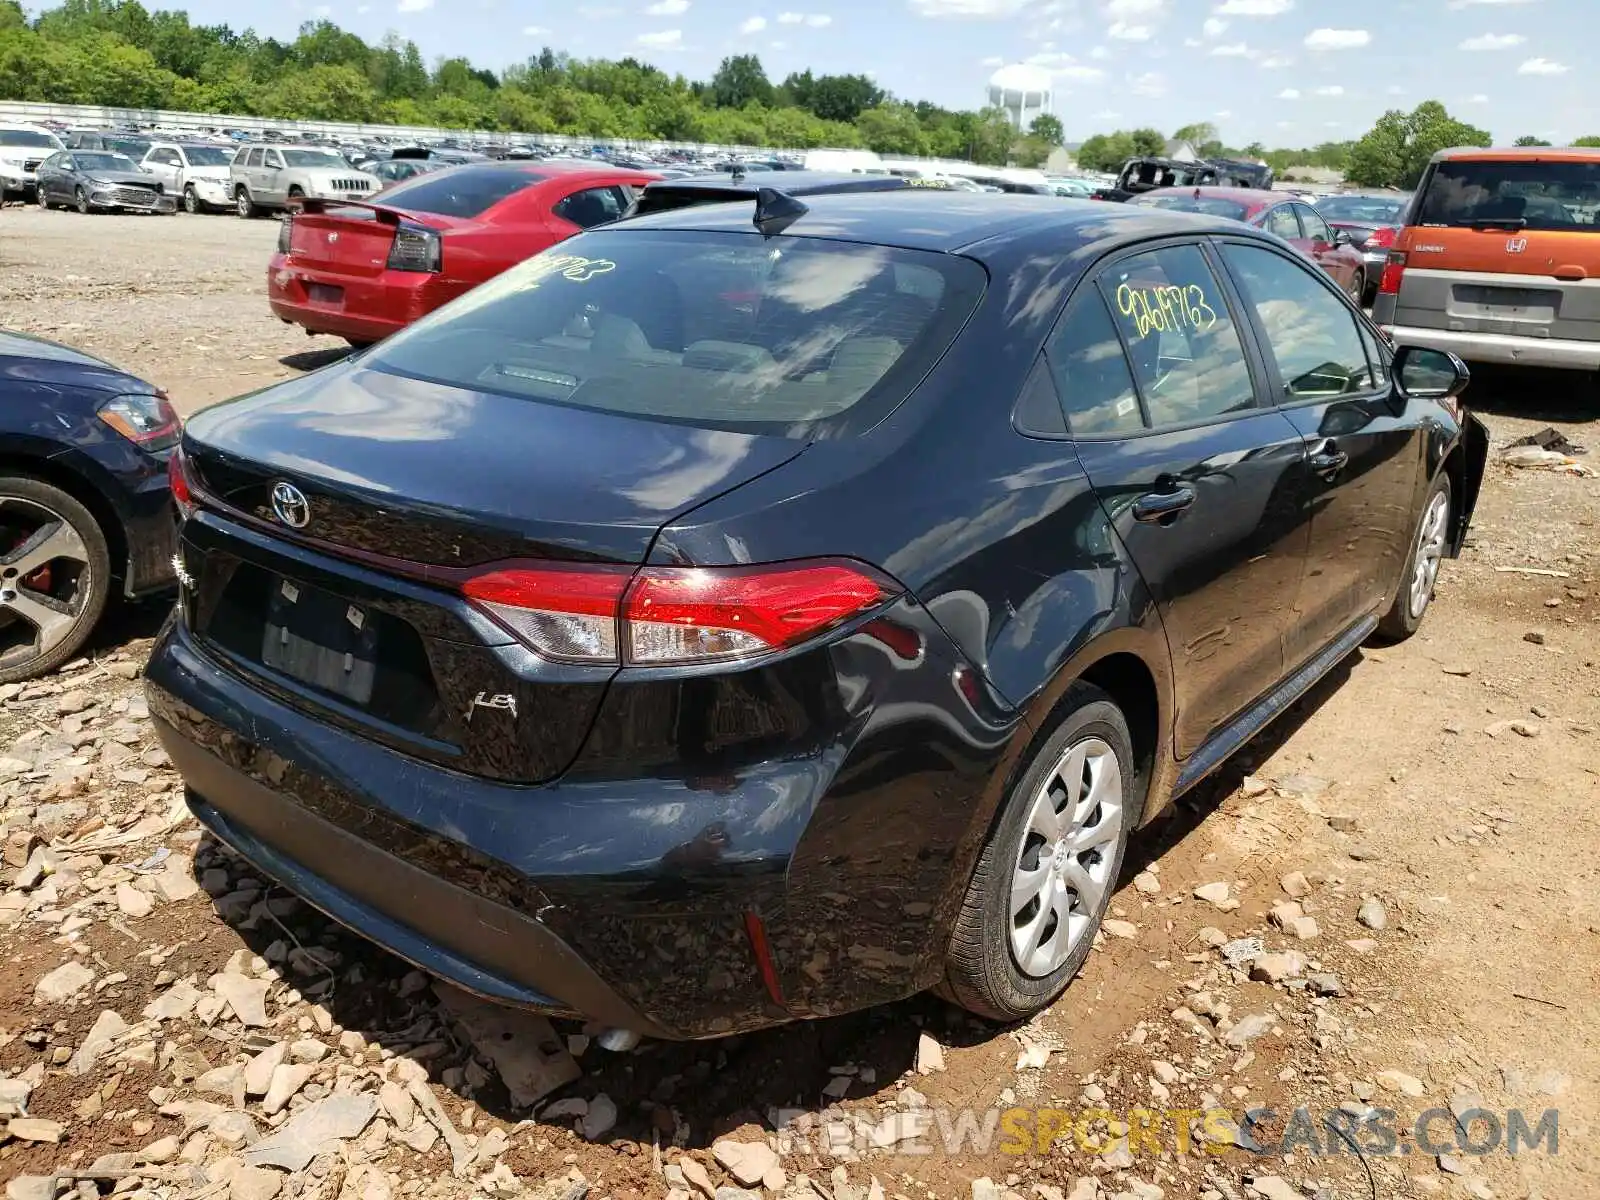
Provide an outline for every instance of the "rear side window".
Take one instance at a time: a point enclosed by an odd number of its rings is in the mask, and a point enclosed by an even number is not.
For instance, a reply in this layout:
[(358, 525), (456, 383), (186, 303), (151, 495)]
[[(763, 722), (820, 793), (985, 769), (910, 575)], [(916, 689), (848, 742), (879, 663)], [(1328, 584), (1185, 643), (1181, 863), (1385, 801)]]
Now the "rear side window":
[(1085, 289), (1073, 302), (1046, 349), (1072, 433), (1079, 436), (1114, 436), (1142, 432), (1144, 420), (1135, 388), (1118, 334), (1097, 290)]
[(1260, 224), (1266, 231), (1291, 242), (1300, 238), (1302, 233), (1292, 205), (1282, 204), (1270, 210)]
[(1600, 205), (1600, 161), (1536, 161), (1445, 160), (1435, 164), (1425, 183), (1414, 224), (1439, 227), (1510, 226), (1536, 230), (1594, 230)]
[(555, 204), (552, 210), (556, 216), (586, 229), (619, 219), (627, 210), (632, 198), (628, 188), (613, 185), (583, 189), (565, 197)]
[(576, 236), (524, 262), (381, 343), (364, 361), (379, 369), (474, 390), (486, 390), (589, 409), (637, 415), (709, 428), (799, 437), (860, 407), (849, 424), (872, 421), (904, 399), (949, 347), (982, 296), (988, 276), (976, 262), (958, 256), (810, 238), (764, 240), (758, 234), (639, 230), (624, 226)]
[(542, 180), (545, 176), (527, 169), (490, 165), (460, 167), (417, 176), (385, 192), (384, 203), (407, 211), (462, 218), (476, 217), (507, 198)]
[(1219, 285), (1201, 250), (1191, 244), (1152, 250), (1121, 260), (1100, 276), (1100, 286), (1128, 351), (1136, 383), (1153, 427), (1188, 424), (1255, 407), (1254, 387), (1241, 343)]

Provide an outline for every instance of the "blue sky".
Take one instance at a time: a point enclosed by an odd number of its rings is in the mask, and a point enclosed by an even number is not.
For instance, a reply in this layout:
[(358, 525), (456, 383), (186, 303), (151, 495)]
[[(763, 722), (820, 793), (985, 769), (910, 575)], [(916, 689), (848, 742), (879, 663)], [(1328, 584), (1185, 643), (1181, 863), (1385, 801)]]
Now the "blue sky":
[(968, 108), (981, 105), (987, 77), (1002, 63), (1028, 62), (1052, 72), (1056, 111), (1072, 140), (1120, 126), (1154, 125), (1168, 132), (1189, 121), (1210, 120), (1232, 144), (1298, 145), (1359, 136), (1383, 110), (1434, 98), (1504, 142), (1529, 132), (1555, 141), (1600, 132), (1600, 91), (1582, 86), (1582, 56), (1600, 40), (1600, 5), (1593, 0), (777, 0), (264, 0), (189, 0), (190, 17), (287, 38), (303, 20), (325, 16), (372, 41), (391, 29), (417, 41), (427, 59), (464, 53), (481, 66), (504, 67), (548, 43), (582, 57), (634, 55), (670, 71), (706, 78), (725, 54), (757, 52), (775, 82), (792, 69), (868, 73), (897, 95)]

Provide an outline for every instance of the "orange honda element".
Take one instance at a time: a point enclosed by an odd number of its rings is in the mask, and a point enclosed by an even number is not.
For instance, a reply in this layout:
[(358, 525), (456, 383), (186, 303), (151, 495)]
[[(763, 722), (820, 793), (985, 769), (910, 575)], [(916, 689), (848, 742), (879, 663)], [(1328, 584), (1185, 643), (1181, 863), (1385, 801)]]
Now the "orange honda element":
[(1372, 317), (1396, 343), (1452, 351), (1464, 360), (1594, 371), (1600, 364), (1600, 149), (1542, 147), (1521, 149), (1451, 149), (1435, 154), (1421, 179), (1383, 273)]

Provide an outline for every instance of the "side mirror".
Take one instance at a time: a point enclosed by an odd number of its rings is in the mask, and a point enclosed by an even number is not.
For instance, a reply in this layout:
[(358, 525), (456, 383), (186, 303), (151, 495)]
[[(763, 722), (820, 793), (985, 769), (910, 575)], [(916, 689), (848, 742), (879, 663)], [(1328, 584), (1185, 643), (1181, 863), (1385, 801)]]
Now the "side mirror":
[(1394, 358), (1393, 373), (1401, 391), (1410, 398), (1443, 400), (1459, 396), (1470, 384), (1470, 372), (1464, 362), (1452, 353), (1418, 346), (1402, 346)]
[(1350, 231), (1341, 229), (1334, 231), (1333, 244), (1336, 246), (1353, 244), (1355, 240)]

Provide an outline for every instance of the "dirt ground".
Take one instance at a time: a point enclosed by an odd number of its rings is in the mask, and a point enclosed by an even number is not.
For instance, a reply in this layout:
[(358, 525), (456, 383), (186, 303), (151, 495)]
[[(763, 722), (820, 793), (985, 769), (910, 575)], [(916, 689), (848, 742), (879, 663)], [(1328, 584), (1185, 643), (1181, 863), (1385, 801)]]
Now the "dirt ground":
[[(982, 1027), (926, 996), (864, 1014), (714, 1043), (606, 1053), (560, 1022), (579, 1075), (530, 1107), (513, 1104), (504, 1040), (444, 1011), (425, 980), (261, 883), (186, 820), (134, 678), (160, 613), (124, 613), (89, 656), (53, 680), (0, 692), (0, 785), (7, 854), (0, 872), (0, 1104), (0, 1172), (14, 1198), (56, 1195), (35, 1176), (93, 1168), (79, 1189), (165, 1197), (574, 1196), (566, 1174), (580, 1171), (593, 1197), (734, 1195), (734, 1183), (794, 1200), (1135, 1198), (1600, 1197), (1600, 1164), (1600, 478), (1491, 464), (1466, 554), (1444, 568), (1436, 604), (1418, 637), (1400, 647), (1363, 651), (1134, 845), (1113, 909), (1117, 924), (1063, 999), (1021, 1030)], [(224, 217), (92, 217), (12, 209), (0, 213), (0, 324), (81, 345), (166, 386), (184, 412), (333, 360), (342, 347), (279, 324), (265, 307), (263, 276), (277, 224)], [(1496, 447), (1549, 424), (1600, 454), (1600, 389), (1560, 376), (1479, 374), (1466, 399), (1489, 422)], [(291, 1173), (251, 1164), (257, 1141), (342, 1097), (379, 1098), (354, 1133), (319, 1140), (309, 1165)]]

